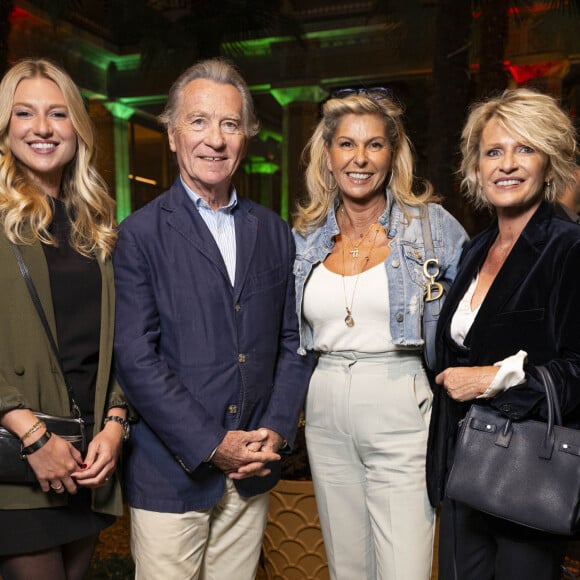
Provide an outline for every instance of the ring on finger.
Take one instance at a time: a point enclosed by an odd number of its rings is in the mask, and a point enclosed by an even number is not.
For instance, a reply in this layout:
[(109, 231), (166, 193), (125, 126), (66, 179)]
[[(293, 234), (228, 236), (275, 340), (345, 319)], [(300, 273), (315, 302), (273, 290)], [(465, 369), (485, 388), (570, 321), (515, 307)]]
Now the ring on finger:
[(59, 486), (54, 486), (52, 482), (50, 485), (51, 489), (58, 492), (59, 491), (63, 489), (64, 487), (62, 483), (61, 482)]

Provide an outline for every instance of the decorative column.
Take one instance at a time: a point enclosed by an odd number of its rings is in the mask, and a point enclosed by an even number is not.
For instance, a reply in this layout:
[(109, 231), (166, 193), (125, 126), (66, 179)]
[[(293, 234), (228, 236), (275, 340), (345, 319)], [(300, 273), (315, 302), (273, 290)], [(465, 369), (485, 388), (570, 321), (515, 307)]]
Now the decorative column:
[(109, 102), (104, 105), (112, 115), (113, 119), (114, 150), (115, 168), (115, 188), (117, 207), (117, 221), (120, 222), (131, 213), (131, 185), (129, 177), (130, 169), (130, 163), (128, 129), (128, 121), (136, 111), (133, 108), (118, 102)]
[(276, 206), (273, 194), (275, 190), (273, 183), (273, 176), (279, 172), (279, 165), (259, 155), (247, 156), (242, 165), (243, 169), (249, 179), (249, 183), (245, 194), (258, 203), (275, 211), (280, 210)]
[(282, 107), (283, 111), (282, 172), (281, 203), (280, 215), (287, 220), (294, 210), (297, 202), (305, 193), (304, 178), (304, 167), (301, 161), (302, 152), (316, 125), (318, 110), (318, 104), (326, 97), (326, 92), (318, 86), (309, 86), (305, 87), (277, 88), (270, 91), (272, 95)]

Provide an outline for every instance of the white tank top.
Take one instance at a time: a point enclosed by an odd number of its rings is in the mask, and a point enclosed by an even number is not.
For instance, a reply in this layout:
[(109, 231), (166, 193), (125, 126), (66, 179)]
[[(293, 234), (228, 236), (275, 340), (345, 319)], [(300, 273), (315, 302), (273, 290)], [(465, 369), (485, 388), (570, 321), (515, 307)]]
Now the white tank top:
[[(370, 353), (377, 353), (398, 350), (393, 344), (389, 326), (389, 301), (387, 275), (384, 263), (379, 263), (358, 276), (345, 276), (343, 286), (343, 276), (332, 272), (322, 264), (317, 265), (313, 270), (305, 288), (303, 302), (303, 315), (313, 331), (314, 349), (322, 352), (351, 351)], [(354, 327), (348, 327), (345, 322), (347, 304), (351, 310), (354, 321)]]

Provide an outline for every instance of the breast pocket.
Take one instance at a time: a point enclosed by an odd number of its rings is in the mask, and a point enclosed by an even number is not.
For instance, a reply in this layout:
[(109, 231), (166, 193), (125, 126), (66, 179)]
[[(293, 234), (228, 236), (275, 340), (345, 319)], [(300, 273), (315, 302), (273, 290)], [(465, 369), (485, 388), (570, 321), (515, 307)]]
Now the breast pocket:
[(524, 325), (538, 322), (543, 320), (545, 316), (545, 308), (539, 308), (537, 309), (530, 309), (506, 312), (496, 315), (492, 321), (492, 326), (508, 326), (506, 325), (517, 327), (517, 325)]
[(248, 280), (248, 295), (251, 295), (264, 292), (286, 283), (286, 270), (281, 266), (276, 266), (276, 267), (258, 272), (250, 276)]
[(423, 265), (425, 258), (422, 246), (417, 246), (406, 244), (402, 244), (401, 247), (403, 255), (405, 266), (412, 281), (419, 286), (423, 286), (426, 281), (423, 271)]

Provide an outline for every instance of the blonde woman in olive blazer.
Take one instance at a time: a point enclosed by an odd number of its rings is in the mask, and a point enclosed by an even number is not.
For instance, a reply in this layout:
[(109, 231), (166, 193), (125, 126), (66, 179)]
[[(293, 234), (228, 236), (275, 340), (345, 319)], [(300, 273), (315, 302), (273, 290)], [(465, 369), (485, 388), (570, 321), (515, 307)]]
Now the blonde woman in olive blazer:
[[(23, 453), (37, 480), (33, 485), (0, 484), (0, 575), (3, 580), (81, 580), (86, 577), (99, 532), (114, 521), (114, 516), (122, 513), (121, 494), (116, 469), (123, 441), (128, 434), (126, 403), (111, 373), (114, 319), (114, 288), (111, 257), (116, 239), (114, 204), (96, 170), (93, 128), (79, 91), (65, 71), (45, 60), (25, 60), (10, 68), (0, 85), (0, 424), (21, 439)], [(70, 415), (71, 405), (67, 383), (74, 393), (75, 402), (91, 430), (87, 448), (82, 454), (63, 438), (51, 433), (32, 411), (64, 416)], [(59, 351), (59, 365), (22, 277), (12, 245), (18, 246), (32, 278)]]
[[(51, 414), (65, 416), (70, 414), (67, 388), (21, 274), (12, 249), (5, 235), (0, 230), (0, 294), (2, 303), (11, 307), (0, 309), (0, 413), (21, 406)], [(114, 320), (114, 283), (111, 260), (99, 264), (102, 278), (100, 353), (96, 385), (95, 408), (95, 435), (100, 429), (108, 408), (126, 405), (124, 397), (111, 372)], [(0, 484), (0, 509), (31, 508), (41, 508), (67, 505), (67, 494), (44, 493), (34, 486)], [(47, 265), (41, 245), (38, 241), (31, 246), (22, 246), (21, 250), (40, 299), (53, 334), (55, 334), (55, 321)], [(93, 498), (95, 511), (121, 516), (123, 507), (118, 477), (114, 474), (105, 485), (94, 489)]]

